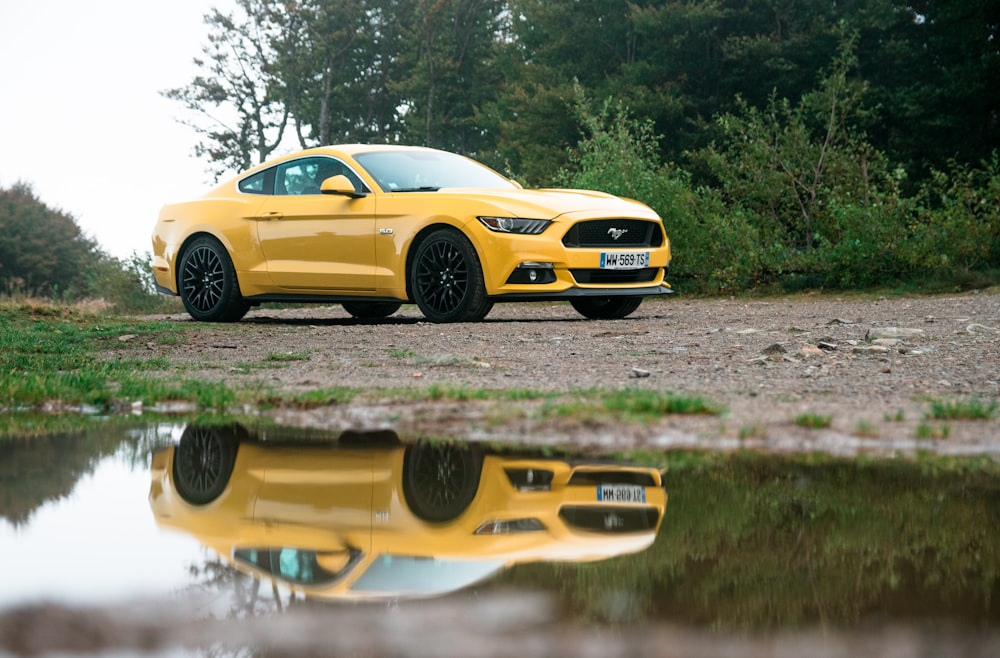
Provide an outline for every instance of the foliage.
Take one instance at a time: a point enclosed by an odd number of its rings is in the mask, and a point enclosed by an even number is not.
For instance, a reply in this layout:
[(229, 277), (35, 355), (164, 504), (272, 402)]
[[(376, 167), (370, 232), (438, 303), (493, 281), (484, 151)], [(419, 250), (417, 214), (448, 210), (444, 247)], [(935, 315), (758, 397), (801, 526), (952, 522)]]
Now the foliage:
[(937, 420), (988, 420), (994, 417), (1000, 405), (997, 400), (984, 400), (977, 398), (973, 398), (966, 400), (932, 400), (929, 418)]
[(97, 247), (92, 240), (83, 235), (74, 218), (65, 212), (51, 208), (41, 201), (27, 183), (20, 182), (7, 189), (0, 188), (0, 291), (8, 295), (15, 293), (59, 296), (83, 285), (82, 277), (87, 264), (94, 256)]

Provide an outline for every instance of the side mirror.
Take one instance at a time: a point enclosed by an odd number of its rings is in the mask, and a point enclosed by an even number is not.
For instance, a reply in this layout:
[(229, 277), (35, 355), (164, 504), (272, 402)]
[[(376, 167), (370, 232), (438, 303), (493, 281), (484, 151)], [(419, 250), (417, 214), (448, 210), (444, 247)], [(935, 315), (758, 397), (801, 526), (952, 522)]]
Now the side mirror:
[(366, 197), (365, 193), (356, 191), (354, 185), (346, 176), (341, 174), (330, 177), (322, 181), (320, 190), (323, 194), (340, 195), (347, 196), (351, 198), (357, 198)]

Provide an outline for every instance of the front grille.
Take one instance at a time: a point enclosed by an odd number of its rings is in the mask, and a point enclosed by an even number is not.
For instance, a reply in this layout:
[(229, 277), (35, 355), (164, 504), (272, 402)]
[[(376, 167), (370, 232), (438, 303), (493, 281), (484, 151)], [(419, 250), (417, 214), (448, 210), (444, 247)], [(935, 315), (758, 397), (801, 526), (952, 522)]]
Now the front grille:
[(638, 485), (645, 487), (657, 486), (653, 475), (647, 472), (622, 470), (603, 471), (599, 470), (578, 470), (573, 473), (569, 481), (568, 486), (592, 486), (602, 484), (615, 484)]
[(579, 506), (566, 506), (561, 509), (559, 513), (560, 518), (571, 527), (596, 532), (619, 533), (628, 533), (645, 531), (655, 529), (659, 519), (659, 510), (654, 507), (645, 507)]
[[(562, 239), (563, 245), (570, 248), (591, 247), (660, 247), (663, 243), (662, 223), (632, 219), (603, 219), (582, 222), (573, 225)], [(619, 235), (618, 239), (614, 239), (613, 235)]]
[(612, 270), (590, 269), (570, 269), (571, 273), (577, 283), (582, 284), (611, 284), (644, 283), (652, 282), (656, 279), (659, 268), (645, 268), (637, 270)]

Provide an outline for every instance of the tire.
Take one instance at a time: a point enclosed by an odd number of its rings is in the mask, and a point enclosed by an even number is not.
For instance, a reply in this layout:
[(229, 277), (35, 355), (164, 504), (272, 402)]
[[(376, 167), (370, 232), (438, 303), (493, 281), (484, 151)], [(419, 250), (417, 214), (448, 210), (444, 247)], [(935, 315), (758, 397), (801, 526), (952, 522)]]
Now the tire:
[(342, 303), (343, 308), (353, 317), (361, 319), (376, 319), (388, 317), (398, 311), (402, 304), (395, 302), (372, 302), (359, 301), (355, 302), (346, 302)]
[(621, 319), (633, 313), (640, 305), (643, 297), (629, 296), (623, 297), (583, 297), (569, 300), (574, 309), (582, 315), (590, 319)]
[(481, 265), (473, 247), (465, 236), (453, 229), (441, 229), (432, 233), (420, 243), (411, 262), (410, 281), (414, 300), (422, 313), (429, 320), (437, 323), (481, 321), (492, 308), (492, 303), (487, 296)]
[(478, 489), (482, 467), (482, 453), (475, 447), (469, 445), (421, 442), (407, 448), (404, 458), (403, 491), (408, 506), (413, 514), (424, 521), (439, 523), (454, 520), (464, 512), (474, 499)]
[(242, 298), (232, 260), (223, 246), (214, 238), (203, 236), (196, 239), (185, 249), (178, 268), (178, 284), (180, 295), (186, 310), (195, 320), (211, 322), (235, 322), (242, 318), (251, 306)]
[(176, 491), (183, 500), (194, 505), (205, 505), (215, 500), (226, 488), (234, 467), (237, 449), (237, 441), (231, 437), (222, 435), (219, 429), (189, 426), (184, 431), (174, 452), (173, 467), (173, 480)]

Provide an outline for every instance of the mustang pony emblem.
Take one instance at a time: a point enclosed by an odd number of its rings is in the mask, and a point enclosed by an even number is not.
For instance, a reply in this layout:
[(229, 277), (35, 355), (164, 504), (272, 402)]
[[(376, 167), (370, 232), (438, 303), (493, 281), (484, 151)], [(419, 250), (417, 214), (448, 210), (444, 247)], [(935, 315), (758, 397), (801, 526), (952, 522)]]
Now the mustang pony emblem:
[(628, 232), (628, 229), (618, 229), (613, 227), (608, 229), (607, 233), (611, 236), (612, 240), (616, 241), (624, 234)]

